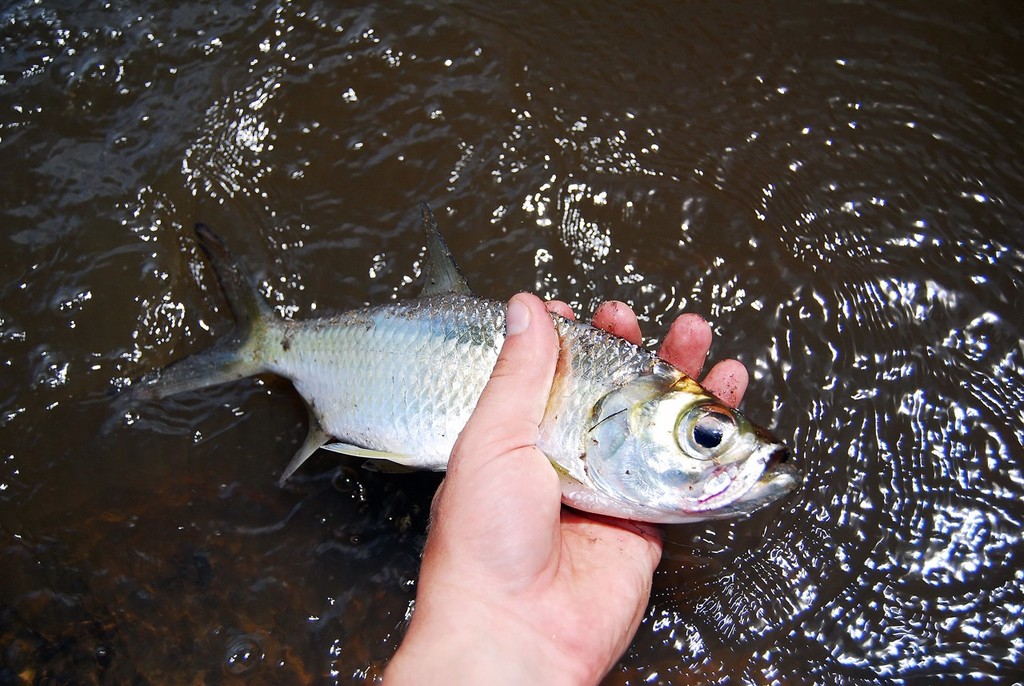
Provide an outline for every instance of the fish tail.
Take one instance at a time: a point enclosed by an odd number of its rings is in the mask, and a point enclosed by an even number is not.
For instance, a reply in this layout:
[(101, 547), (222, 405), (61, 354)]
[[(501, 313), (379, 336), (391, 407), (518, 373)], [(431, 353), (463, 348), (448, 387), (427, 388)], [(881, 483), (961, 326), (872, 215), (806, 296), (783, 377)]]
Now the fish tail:
[(131, 388), (133, 396), (144, 399), (151, 398), (161, 399), (172, 395), (233, 381), (269, 371), (266, 349), (266, 343), (272, 331), (279, 325), (273, 312), (256, 289), (250, 276), (233, 258), (221, 238), (204, 224), (197, 224), (195, 228), (200, 246), (210, 261), (237, 325), (230, 336), (209, 349), (189, 356), (143, 378)]

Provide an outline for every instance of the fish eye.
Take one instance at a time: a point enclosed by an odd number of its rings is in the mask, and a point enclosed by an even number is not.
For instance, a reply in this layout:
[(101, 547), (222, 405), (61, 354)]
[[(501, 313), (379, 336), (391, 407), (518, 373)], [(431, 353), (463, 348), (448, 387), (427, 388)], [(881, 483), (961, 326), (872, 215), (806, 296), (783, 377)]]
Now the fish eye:
[(719, 416), (709, 414), (702, 417), (694, 423), (693, 432), (693, 437), (696, 443), (705, 448), (712, 449), (717, 448), (721, 443), (725, 429), (724, 423)]
[(677, 441), (685, 453), (695, 458), (704, 460), (713, 458), (720, 453), (722, 447), (728, 445), (737, 429), (735, 417), (725, 408), (717, 405), (701, 405), (687, 412), (677, 429)]

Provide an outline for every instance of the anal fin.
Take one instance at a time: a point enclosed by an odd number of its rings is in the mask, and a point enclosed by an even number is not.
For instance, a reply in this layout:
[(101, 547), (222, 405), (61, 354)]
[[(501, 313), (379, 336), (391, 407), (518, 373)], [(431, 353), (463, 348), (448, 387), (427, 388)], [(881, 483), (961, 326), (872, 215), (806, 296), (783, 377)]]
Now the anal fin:
[(342, 442), (334, 441), (322, 446), (324, 449), (357, 457), (361, 457), (370, 460), (385, 460), (398, 464), (412, 467), (416, 458), (413, 456), (371, 449)]
[(285, 469), (279, 479), (279, 485), (283, 485), (300, 466), (315, 452), (331, 440), (331, 436), (321, 427), (320, 423), (311, 408), (308, 408), (308, 423), (309, 427), (307, 437)]
[(374, 473), (391, 474), (406, 474), (421, 471), (419, 468), (412, 465), (378, 459), (371, 459), (363, 462), (361, 466), (363, 470)]

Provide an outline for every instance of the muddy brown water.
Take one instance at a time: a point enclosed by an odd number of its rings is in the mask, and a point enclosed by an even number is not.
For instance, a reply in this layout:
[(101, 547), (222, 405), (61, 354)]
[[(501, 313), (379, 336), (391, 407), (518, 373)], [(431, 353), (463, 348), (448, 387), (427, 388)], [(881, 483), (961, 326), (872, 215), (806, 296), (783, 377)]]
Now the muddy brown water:
[(283, 315), (308, 317), (413, 294), (421, 248), (416, 203), (429, 201), (476, 292), (501, 299), (522, 288), (568, 300), (584, 315), (610, 297), (632, 303), (654, 343), (682, 310), (706, 315), (717, 335), (712, 357), (736, 356), (753, 372), (744, 408), (787, 440), (807, 478), (794, 496), (743, 521), (671, 527), (645, 622), (606, 684), (1013, 682), (1024, 657), (1024, 390), (1021, 287), (1024, 272), (1023, 13), (1014, 2), (631, 3), (332, 3), (279, 1), (274, 3), (6, 3), (0, 14), (0, 363), (0, 683), (360, 683), (374, 680), (403, 636), (436, 475), (379, 475), (332, 455), (317, 455), (285, 489), (275, 481), (304, 434), (304, 410), (287, 383), (271, 378), (245, 381), (124, 413), (111, 396), (127, 379), (208, 345), (230, 328), (229, 316), (190, 234), (196, 220), (213, 225), (258, 276), (263, 292)]

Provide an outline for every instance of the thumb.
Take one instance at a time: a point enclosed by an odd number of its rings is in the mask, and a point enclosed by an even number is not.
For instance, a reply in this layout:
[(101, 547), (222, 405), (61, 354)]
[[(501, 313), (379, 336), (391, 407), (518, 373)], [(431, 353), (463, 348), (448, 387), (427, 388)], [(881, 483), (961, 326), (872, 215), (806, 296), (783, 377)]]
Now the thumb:
[(496, 568), (504, 570), (500, 577), (518, 585), (531, 578), (552, 559), (559, 534), (560, 489), (558, 476), (536, 445), (558, 357), (558, 340), (550, 314), (537, 297), (520, 293), (509, 301), (506, 316), (506, 337), (489, 380), (471, 416), (453, 448), (446, 475), (432, 505), (432, 521), (420, 579), (432, 578), (435, 560), (465, 559), (467, 554), (475, 567), (481, 564), (492, 574)]
[(490, 378), (471, 417), (456, 444), (448, 470), (465, 468), (465, 463), (486, 461), (501, 457), (520, 448), (533, 447), (538, 437), (539, 426), (544, 416), (558, 355), (559, 343), (551, 317), (540, 298), (521, 292), (510, 300), (506, 314), (506, 337)]

